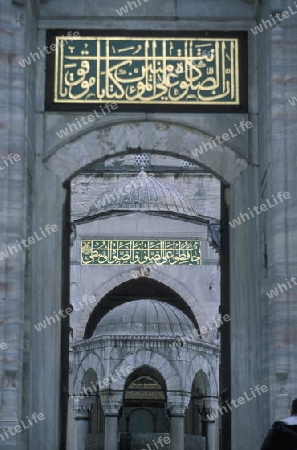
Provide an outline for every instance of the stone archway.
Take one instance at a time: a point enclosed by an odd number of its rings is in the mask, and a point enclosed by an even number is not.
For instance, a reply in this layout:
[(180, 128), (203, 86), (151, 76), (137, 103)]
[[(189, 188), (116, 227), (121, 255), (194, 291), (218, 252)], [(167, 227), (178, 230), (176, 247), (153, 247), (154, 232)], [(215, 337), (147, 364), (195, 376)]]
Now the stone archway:
[(206, 448), (211, 449), (216, 449), (219, 445), (217, 441), (219, 422), (214, 419), (218, 404), (218, 394), (215, 394), (217, 387), (213, 388), (211, 380), (210, 372), (204, 372), (208, 369), (205, 364), (204, 367), (199, 369), (196, 373), (193, 380), (191, 390), (191, 399), (187, 410), (185, 419), (186, 427), (186, 433), (203, 436), (206, 440)]
[(247, 160), (227, 145), (218, 145), (210, 151), (193, 156), (192, 151), (207, 141), (212, 137), (192, 128), (164, 122), (128, 122), (97, 129), (91, 131), (87, 134), (81, 135), (78, 140), (76, 136), (71, 143), (62, 144), (49, 150), (48, 154), (43, 159), (46, 167), (64, 181), (70, 179), (84, 167), (107, 157), (114, 157), (125, 153), (134, 149), (154, 152), (191, 160), (205, 168), (227, 184), (233, 183), (248, 166)]
[[(61, 308), (62, 290), (65, 298), (65, 281), (67, 277), (62, 277), (62, 268), (66, 260), (62, 261), (61, 248), (64, 244), (65, 256), (69, 245), (69, 233), (66, 220), (69, 197), (69, 180), (78, 173), (83, 167), (111, 156), (123, 154), (132, 149), (148, 149), (153, 152), (166, 154), (189, 160), (206, 168), (230, 187), (225, 191), (225, 198), (232, 218), (250, 206), (258, 204), (258, 191), (257, 168), (228, 146), (221, 146), (195, 157), (190, 152), (209, 137), (193, 128), (168, 123), (146, 122), (139, 121), (112, 125), (108, 127), (95, 130), (59, 147), (50, 148), (46, 156), (36, 158), (35, 170), (33, 206), (33, 228), (37, 230), (47, 224), (54, 224), (59, 228), (56, 233), (32, 247), (32, 355), (31, 373), (38, 373), (43, 383), (38, 383), (32, 395), (31, 408), (38, 411), (39, 400), (47, 389), (53, 392), (51, 402), (45, 402), (43, 414), (53, 420), (52, 432), (49, 442), (50, 448), (57, 448), (59, 440), (59, 429), (60, 393), (55, 387), (61, 385), (61, 326), (49, 327), (38, 335), (33, 326)], [(258, 286), (249, 282), (251, 274), (259, 269), (259, 255), (255, 252), (251, 252), (250, 243), (259, 235), (258, 218), (230, 231), (230, 263), (232, 271), (231, 288), (231, 310), (221, 311), (232, 314), (231, 340), (239, 343), (244, 332), (249, 336), (247, 318), (253, 310), (253, 320), (260, 321), (260, 315), (255, 318), (258, 308)], [(257, 383), (259, 370), (254, 362), (246, 367), (246, 363), (250, 351), (257, 352), (257, 340), (252, 336), (246, 346), (245, 351), (239, 352), (236, 345), (232, 347), (233, 357), (239, 363), (231, 369), (235, 372), (241, 366), (247, 369), (232, 393), (233, 398), (239, 397), (246, 387)], [(40, 424), (38, 431), (32, 430), (32, 438), (41, 447), (46, 439), (47, 431), (44, 424)], [(223, 231), (229, 227), (225, 216)], [(241, 255), (249, 255), (244, 260)], [(246, 301), (238, 302), (241, 297)]]
[[(116, 276), (111, 277), (108, 281), (95, 290), (93, 294), (96, 297), (97, 301), (91, 305), (88, 303), (80, 314), (79, 321), (78, 331), (74, 337), (75, 340), (83, 339), (86, 328), (91, 314), (105, 296), (116, 287), (126, 282), (137, 278), (146, 277), (156, 281), (160, 282), (174, 291), (185, 301), (196, 315), (199, 327), (206, 322), (206, 315), (201, 304), (199, 302), (201, 287), (197, 285), (197, 290), (194, 295), (185, 285), (160, 269), (160, 267), (148, 266), (147, 267), (128, 269), (129, 270), (124, 269)], [(203, 294), (201, 291), (201, 297)]]
[(131, 373), (126, 380), (123, 401), (123, 406), (120, 417), (119, 430), (128, 433), (169, 433), (169, 419), (166, 413), (166, 382), (161, 373), (156, 371), (149, 365), (142, 365)]
[(86, 373), (91, 369), (97, 374), (97, 379), (103, 379), (105, 374), (105, 370), (103, 365), (98, 356), (95, 352), (92, 352), (83, 357), (80, 363), (76, 369), (76, 372), (74, 376), (74, 394), (76, 395), (82, 391), (83, 385), (83, 381)]
[[(215, 369), (209, 362), (206, 355), (196, 355), (192, 360), (189, 366), (188, 375), (185, 381), (186, 381), (185, 389), (190, 392), (196, 373), (201, 369), (205, 375), (206, 374), (208, 381), (209, 386), (209, 390), (208, 395), (215, 397), (218, 397), (219, 393), (218, 385), (217, 381), (218, 379), (218, 369), (219, 361), (217, 361), (217, 366)], [(214, 372), (217, 370), (217, 373)]]

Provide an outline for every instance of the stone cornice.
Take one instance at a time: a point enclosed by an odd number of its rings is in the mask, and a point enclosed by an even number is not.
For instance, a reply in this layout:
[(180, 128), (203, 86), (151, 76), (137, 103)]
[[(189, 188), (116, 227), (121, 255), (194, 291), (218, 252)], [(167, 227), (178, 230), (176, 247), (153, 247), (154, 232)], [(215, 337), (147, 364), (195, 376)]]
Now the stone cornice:
[[(108, 336), (94, 337), (70, 344), (75, 352), (88, 351), (108, 346), (115, 346), (114, 343), (117, 343), (117, 348), (123, 342), (125, 345), (129, 341), (129, 347), (133, 343), (136, 349), (141, 344), (147, 344), (151, 349), (151, 345), (155, 348), (167, 348), (171, 344), (180, 342), (181, 337), (164, 336), (160, 337), (156, 336), (132, 336)], [(211, 352), (219, 355), (220, 351), (220, 347), (216, 344), (212, 344), (202, 340), (194, 340), (196, 341), (187, 342), (182, 347), (177, 344), (175, 348), (167, 349), (173, 351), (194, 348), (196, 351), (198, 346), (199, 350), (207, 353)]]

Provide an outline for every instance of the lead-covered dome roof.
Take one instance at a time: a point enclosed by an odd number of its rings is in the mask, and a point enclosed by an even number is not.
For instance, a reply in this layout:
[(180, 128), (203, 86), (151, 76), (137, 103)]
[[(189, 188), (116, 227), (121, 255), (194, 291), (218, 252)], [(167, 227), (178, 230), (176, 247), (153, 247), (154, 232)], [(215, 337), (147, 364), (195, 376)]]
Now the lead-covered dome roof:
[(142, 169), (140, 173), (132, 179), (118, 184), (112, 188), (105, 190), (96, 201), (89, 209), (88, 217), (96, 216), (109, 211), (123, 211), (130, 212), (141, 211), (145, 212), (172, 213), (180, 215), (188, 216), (197, 218), (199, 215), (190, 204), (183, 194), (169, 184), (154, 177), (148, 176), (146, 172)]
[(175, 307), (166, 303), (156, 300), (146, 299), (139, 300), (128, 302), (116, 307), (110, 311), (101, 319), (96, 328), (93, 336), (151, 336), (166, 337), (190, 335), (193, 331), (195, 327), (191, 320), (181, 311)]

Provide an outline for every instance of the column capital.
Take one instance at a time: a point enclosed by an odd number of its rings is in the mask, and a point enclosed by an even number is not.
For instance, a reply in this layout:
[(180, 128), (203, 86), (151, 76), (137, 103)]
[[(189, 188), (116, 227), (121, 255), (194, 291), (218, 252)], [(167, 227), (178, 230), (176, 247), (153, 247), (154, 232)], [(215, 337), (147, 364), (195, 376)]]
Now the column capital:
[(89, 411), (91, 411), (95, 402), (95, 398), (93, 397), (87, 397), (87, 396), (82, 399), (74, 399), (73, 410), (78, 414), (76, 414), (78, 418), (80, 415), (81, 414), (85, 414), (87, 415)]
[(172, 393), (168, 396), (168, 407), (171, 416), (185, 416), (186, 412), (190, 399), (190, 394)]
[(186, 406), (182, 404), (171, 404), (169, 408), (170, 414), (171, 417), (175, 416), (176, 417), (183, 417), (187, 414), (186, 413), (187, 406)]
[(108, 391), (101, 391), (100, 395), (102, 407), (104, 412), (105, 416), (117, 416), (119, 415), (119, 411), (122, 405), (122, 392)]
[(198, 412), (200, 416), (201, 414), (201, 421), (206, 422), (215, 422), (215, 418), (212, 418), (212, 414), (218, 409), (218, 399), (214, 397), (203, 397), (198, 405)]
[(198, 413), (201, 415), (201, 421), (204, 422), (215, 422), (215, 420), (212, 416), (213, 412), (214, 414), (216, 410), (210, 407), (208, 407)]

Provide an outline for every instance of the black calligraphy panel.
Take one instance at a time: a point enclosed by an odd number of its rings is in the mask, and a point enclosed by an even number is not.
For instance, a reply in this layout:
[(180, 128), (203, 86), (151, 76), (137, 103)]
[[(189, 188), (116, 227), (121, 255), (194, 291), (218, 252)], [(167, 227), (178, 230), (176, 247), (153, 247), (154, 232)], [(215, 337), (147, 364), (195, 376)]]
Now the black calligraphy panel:
[(81, 240), (81, 264), (84, 265), (174, 265), (201, 265), (200, 241), (196, 240)]
[(239, 56), (241, 46), (239, 37), (168, 37), (80, 36), (72, 37), (55, 35), (56, 52), (55, 59), (53, 104), (101, 104), (111, 102), (121, 105), (211, 105), (240, 106), (242, 103), (241, 76)]

